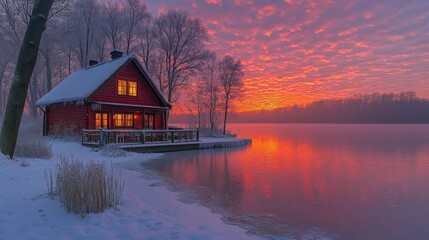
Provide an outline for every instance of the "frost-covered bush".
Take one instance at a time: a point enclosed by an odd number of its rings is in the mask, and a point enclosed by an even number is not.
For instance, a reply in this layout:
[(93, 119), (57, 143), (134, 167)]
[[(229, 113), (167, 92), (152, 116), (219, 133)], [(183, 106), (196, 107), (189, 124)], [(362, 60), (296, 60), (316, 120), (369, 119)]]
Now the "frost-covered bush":
[(57, 176), (56, 189), (62, 203), (68, 212), (84, 215), (90, 213), (95, 213), (102, 212), (107, 208), (114, 207), (119, 204), (121, 199), (124, 183), (120, 178), (120, 173), (111, 166), (110, 171), (107, 171), (104, 163), (97, 163), (93, 162), (87, 163), (83, 163), (79, 161), (62, 157), (57, 169)]
[(49, 135), (50, 135), (54, 137), (60, 138), (68, 140), (79, 140), (80, 138), (80, 133), (76, 130), (77, 128), (75, 124), (73, 124), (65, 123), (61, 121), (59, 122), (54, 124), (51, 129)]
[(34, 135), (20, 134), (18, 138), (17, 144), (15, 150), (15, 156), (18, 157), (35, 158), (50, 159), (52, 156), (52, 145), (48, 143), (47, 139), (45, 138), (40, 135)]
[(20, 128), (14, 155), (17, 157), (35, 158), (39, 158), (50, 159), (52, 156), (52, 147), (47, 140), (47, 139), (42, 136), (42, 124), (41, 120), (37, 119), (28, 118), (24, 118), (21, 122)]

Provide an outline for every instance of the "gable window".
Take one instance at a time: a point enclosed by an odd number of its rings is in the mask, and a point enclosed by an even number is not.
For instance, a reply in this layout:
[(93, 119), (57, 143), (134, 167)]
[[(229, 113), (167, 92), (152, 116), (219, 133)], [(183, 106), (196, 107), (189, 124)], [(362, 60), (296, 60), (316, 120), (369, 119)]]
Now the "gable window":
[(127, 81), (123, 80), (118, 80), (118, 95), (127, 95)]
[(137, 96), (137, 83), (136, 81), (118, 80), (117, 90), (117, 94), (119, 95), (126, 96), (124, 95), (133, 96)]
[(114, 126), (118, 128), (124, 128), (122, 127), (131, 128), (134, 126), (134, 117), (132, 113), (117, 113), (119, 114), (114, 114), (113, 119), (114, 117)]
[(137, 82), (129, 81), (128, 82), (128, 95), (131, 96), (137, 96)]

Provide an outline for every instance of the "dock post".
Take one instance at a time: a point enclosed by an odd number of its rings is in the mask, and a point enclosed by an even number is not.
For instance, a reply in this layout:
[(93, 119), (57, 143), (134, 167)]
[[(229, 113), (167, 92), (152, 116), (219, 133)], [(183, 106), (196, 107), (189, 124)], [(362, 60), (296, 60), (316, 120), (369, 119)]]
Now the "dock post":
[(197, 128), (196, 136), (197, 140), (198, 142), (199, 140), (199, 128)]

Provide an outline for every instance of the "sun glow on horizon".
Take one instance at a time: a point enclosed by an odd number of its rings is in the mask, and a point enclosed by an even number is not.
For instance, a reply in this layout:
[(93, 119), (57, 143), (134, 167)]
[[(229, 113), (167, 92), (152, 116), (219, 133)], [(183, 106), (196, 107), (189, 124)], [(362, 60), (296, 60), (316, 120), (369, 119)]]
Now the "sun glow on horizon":
[(429, 98), (429, 20), (429, 2), (413, 0), (404, 5), (402, 1), (394, 1), (387, 3), (369, 2), (362, 4), (358, 1), (216, 1), (190, 0), (195, 5), (183, 4), (186, 0), (148, 0), (149, 10), (156, 11), (174, 8), (188, 11), (190, 15), (201, 18), (211, 37), (209, 47), (216, 51), (220, 59), (225, 53), (241, 60), (244, 68), (244, 89), (242, 97), (235, 104), (234, 112), (267, 110), (296, 105), (304, 105), (323, 99), (350, 97), (357, 94), (386, 93), (412, 91), (422, 98)]

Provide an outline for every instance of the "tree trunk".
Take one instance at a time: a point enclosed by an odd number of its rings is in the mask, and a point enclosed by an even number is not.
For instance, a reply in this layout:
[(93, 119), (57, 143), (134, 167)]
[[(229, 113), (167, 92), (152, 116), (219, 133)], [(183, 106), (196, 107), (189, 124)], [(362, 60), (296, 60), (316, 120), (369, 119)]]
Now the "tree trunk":
[(223, 131), (224, 136), (226, 133), (226, 125), (227, 121), (228, 109), (229, 95), (227, 95), (226, 98), (224, 113), (224, 116)]
[(20, 124), (31, 76), (37, 60), (38, 51), (42, 34), (45, 29), (45, 25), (54, 0), (38, 0), (40, 1), (35, 1), (29, 23), (22, 43), (20, 49), (17, 63), (13, 78), (12, 84), (10, 90), (6, 110), (0, 135), (1, 152), (13, 159)]

